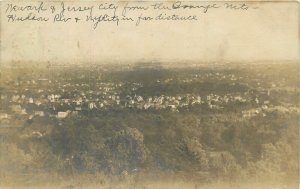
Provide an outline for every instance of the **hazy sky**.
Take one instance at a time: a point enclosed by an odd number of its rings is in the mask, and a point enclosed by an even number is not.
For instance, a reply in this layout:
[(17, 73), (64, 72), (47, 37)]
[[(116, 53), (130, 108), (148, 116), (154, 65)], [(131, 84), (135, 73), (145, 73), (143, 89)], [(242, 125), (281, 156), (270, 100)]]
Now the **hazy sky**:
[(8, 4), (1, 2), (1, 63), (20, 62), (61, 62), (65, 63), (98, 62), (116, 61), (125, 62), (150, 61), (154, 60), (161, 61), (187, 62), (192, 61), (250, 61), (273, 60), (277, 61), (286, 60), (299, 60), (299, 14), (299, 3), (254, 3), (249, 5), (260, 8), (245, 12), (239, 11), (213, 10), (205, 14), (194, 13), (198, 15), (198, 20), (194, 22), (141, 22), (137, 28), (134, 24), (119, 24), (118, 28), (114, 24), (100, 25), (94, 31), (90, 24), (77, 24), (73, 23), (60, 24), (29, 22), (7, 23), (7, 16), (5, 12)]

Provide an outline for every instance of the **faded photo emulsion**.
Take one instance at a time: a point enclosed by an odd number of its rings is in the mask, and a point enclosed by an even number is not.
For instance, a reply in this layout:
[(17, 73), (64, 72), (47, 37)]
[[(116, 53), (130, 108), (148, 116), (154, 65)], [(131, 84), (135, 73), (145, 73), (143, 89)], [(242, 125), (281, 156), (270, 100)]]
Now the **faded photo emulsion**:
[(299, 185), (299, 127), (300, 115), (299, 92), (300, 88), (299, 3), (295, 1), (80, 1), (49, 1), (5, 0), (1, 3), (0, 52), (0, 189), (255, 189), (297, 189)]

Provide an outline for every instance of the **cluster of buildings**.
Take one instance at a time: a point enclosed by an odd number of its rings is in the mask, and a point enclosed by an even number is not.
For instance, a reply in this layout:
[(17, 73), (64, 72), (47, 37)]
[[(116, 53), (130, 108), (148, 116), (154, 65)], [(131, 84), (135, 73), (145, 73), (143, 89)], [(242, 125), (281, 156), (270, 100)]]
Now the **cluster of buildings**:
[[(68, 117), (70, 115), (77, 115), (82, 113), (99, 111), (113, 109), (120, 109), (127, 108), (141, 110), (168, 110), (176, 113), (182, 109), (188, 109), (195, 106), (200, 106), (209, 110), (220, 110), (225, 109), (230, 106), (249, 105), (240, 112), (243, 118), (250, 118), (259, 115), (266, 116), (266, 112), (275, 107), (270, 99), (270, 91), (268, 90), (263, 93), (259, 92), (242, 92), (238, 91), (224, 94), (224, 90), (221, 94), (210, 93), (194, 94), (155, 95), (140, 95), (138, 89), (144, 86), (142, 82), (106, 81), (102, 81), (97, 74), (92, 77), (88, 77), (84, 75), (79, 75), (75, 77), (54, 77), (50, 79), (40, 78), (41, 79), (14, 80), (11, 84), (10, 89), (6, 89), (0, 96), (0, 119), (1, 123), (16, 117), (23, 117), (29, 119), (36, 117), (55, 117), (61, 119)], [(220, 73), (193, 74), (187, 74), (179, 80), (183, 83), (187, 83), (209, 78), (212, 81), (225, 79), (234, 84), (238, 80), (242, 80), (241, 76), (237, 76), (233, 74)], [(157, 83), (169, 83), (173, 82), (172, 76), (168, 79), (160, 80), (156, 80)], [(276, 87), (274, 83), (272, 87)]]
[[(29, 89), (25, 88), (21, 90), (14, 90), (0, 96), (1, 105), (0, 120), (8, 119), (12, 116), (23, 116), (31, 119), (36, 116), (41, 117), (48, 116), (62, 119), (67, 117), (70, 115), (77, 115), (83, 112), (101, 111), (102, 110), (124, 108), (133, 108), (141, 110), (146, 110), (150, 109), (161, 110), (166, 109), (172, 111), (178, 111), (182, 108), (188, 108), (193, 106), (200, 105), (209, 109), (221, 109), (232, 103), (250, 103), (259, 105), (262, 104), (266, 105), (270, 103), (268, 100), (261, 103), (258, 97), (254, 97), (248, 94), (228, 94), (224, 95), (212, 94), (208, 94), (204, 96), (193, 94), (178, 94), (173, 96), (169, 95), (152, 96), (132, 95), (124, 95), (122, 92), (123, 83), (100, 82), (95, 85), (92, 89), (88, 83), (74, 84), (68, 83), (52, 85), (57, 87), (50, 87), (51, 85), (34, 85), (38, 87)], [(139, 83), (132, 83), (128, 88), (134, 92), (136, 90), (143, 85)], [(42, 83), (54, 83), (43, 78)]]

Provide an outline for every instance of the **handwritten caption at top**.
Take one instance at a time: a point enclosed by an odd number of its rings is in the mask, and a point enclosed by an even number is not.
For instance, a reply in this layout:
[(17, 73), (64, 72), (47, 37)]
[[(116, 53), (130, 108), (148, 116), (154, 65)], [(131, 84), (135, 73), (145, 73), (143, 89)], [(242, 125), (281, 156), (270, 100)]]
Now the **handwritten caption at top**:
[(184, 2), (180, 1), (172, 2), (134, 2), (90, 2), (89, 3), (83, 2), (34, 2), (25, 4), (23, 3), (8, 3), (5, 8), (5, 15), (7, 23), (28, 22), (38, 22), (61, 23), (68, 23), (72, 22), (77, 24), (84, 23), (90, 23), (93, 29), (97, 29), (100, 24), (114, 23), (117, 27), (120, 23), (133, 24), (137, 26), (149, 22), (159, 22), (163, 21), (168, 22), (194, 22), (198, 21), (201, 14), (208, 14), (221, 9), (228, 11), (241, 11), (246, 12), (259, 8), (254, 6), (243, 3), (233, 3), (229, 2), (223, 3), (191, 2)]

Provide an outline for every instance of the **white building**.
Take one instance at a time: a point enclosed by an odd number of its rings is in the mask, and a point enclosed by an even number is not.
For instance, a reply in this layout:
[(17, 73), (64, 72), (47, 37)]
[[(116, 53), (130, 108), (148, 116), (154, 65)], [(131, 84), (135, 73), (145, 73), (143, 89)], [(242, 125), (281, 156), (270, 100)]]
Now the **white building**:
[(68, 116), (68, 112), (58, 112), (57, 117), (58, 118), (66, 118)]

